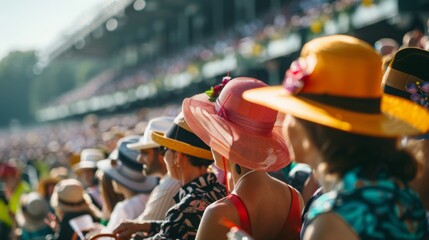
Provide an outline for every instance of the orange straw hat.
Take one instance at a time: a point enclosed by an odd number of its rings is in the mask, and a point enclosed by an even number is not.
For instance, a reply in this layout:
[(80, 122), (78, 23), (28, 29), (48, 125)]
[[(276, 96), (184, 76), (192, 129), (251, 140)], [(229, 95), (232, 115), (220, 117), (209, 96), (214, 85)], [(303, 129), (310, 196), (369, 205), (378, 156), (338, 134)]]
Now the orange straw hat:
[(156, 131), (152, 131), (151, 136), (153, 141), (167, 148), (196, 157), (208, 160), (214, 160), (209, 146), (204, 143), (190, 128), (184, 118), (181, 112), (174, 120), (172, 125), (170, 127), (165, 133)]
[(282, 168), (290, 163), (289, 153), (282, 137), (280, 125), (275, 125), (278, 112), (269, 108), (258, 105), (242, 99), (242, 93), (249, 89), (264, 87), (267, 85), (261, 81), (250, 77), (243, 77), (235, 78), (230, 81), (228, 77), (223, 79), (223, 84), (214, 87), (216, 92), (219, 86), (224, 86), (217, 99), (211, 98), (204, 93), (196, 95), (183, 101), (183, 113), (186, 121), (193, 131), (207, 144), (214, 150), (218, 152), (223, 156), (240, 165), (251, 169), (267, 171), (274, 171)]
[(333, 35), (315, 39), (304, 45), (299, 59), (292, 63), (290, 68), (287, 72), (282, 86), (269, 87), (246, 91), (243, 96), (248, 100), (290, 114), (299, 118), (344, 131), (353, 133), (378, 137), (396, 137), (410, 135), (417, 135), (429, 131), (429, 112), (416, 104), (401, 98), (389, 95), (383, 93), (381, 84), (382, 78), (382, 60), (375, 50), (368, 44), (354, 37), (343, 35)]

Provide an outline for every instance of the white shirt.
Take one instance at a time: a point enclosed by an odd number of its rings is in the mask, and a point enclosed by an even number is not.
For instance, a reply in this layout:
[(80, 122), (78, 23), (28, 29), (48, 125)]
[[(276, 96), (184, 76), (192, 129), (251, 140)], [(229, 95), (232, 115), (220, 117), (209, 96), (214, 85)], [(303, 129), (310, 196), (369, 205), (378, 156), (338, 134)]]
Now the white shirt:
[(110, 216), (110, 219), (106, 228), (102, 232), (110, 233), (119, 226), (122, 220), (129, 219), (134, 219), (138, 217), (140, 213), (142, 213), (145, 209), (146, 203), (148, 202), (149, 196), (148, 194), (141, 193), (136, 195), (131, 198), (118, 202), (115, 206)]
[(175, 203), (173, 198), (177, 193), (181, 186), (180, 186), (179, 182), (167, 174), (161, 179), (161, 180), (158, 186), (153, 189), (147, 202), (146, 207), (144, 211), (138, 218), (140, 220), (164, 220), (166, 216), (168, 209), (172, 207)]

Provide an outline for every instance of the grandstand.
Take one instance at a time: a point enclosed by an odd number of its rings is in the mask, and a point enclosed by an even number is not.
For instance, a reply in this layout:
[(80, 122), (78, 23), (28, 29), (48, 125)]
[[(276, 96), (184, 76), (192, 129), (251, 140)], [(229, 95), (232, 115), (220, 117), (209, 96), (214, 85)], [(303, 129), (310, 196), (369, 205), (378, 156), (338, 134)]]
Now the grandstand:
[(372, 44), (380, 38), (387, 37), (395, 39), (400, 42), (403, 34), (412, 27), (412, 18), (399, 12), (402, 1), (394, 0), (309, 0), (302, 1), (272, 0), (208, 0), (204, 1), (192, 0), (119, 0), (111, 2), (94, 15), (87, 18), (87, 22), (77, 29), (71, 29), (68, 37), (60, 40), (40, 53), (39, 61), (37, 67), (43, 68), (56, 59), (83, 57), (94, 58), (114, 58), (118, 64), (117, 69), (107, 69), (81, 88), (72, 90), (38, 111), (37, 116), (38, 120), (44, 122), (86, 115), (90, 113), (102, 114), (128, 111), (143, 107), (161, 106), (168, 103), (179, 103), (183, 98), (205, 90), (228, 71), (232, 76), (245, 75), (259, 78), (269, 84), (277, 84), (281, 82), (285, 70), (297, 54), (303, 43), (315, 37), (328, 34), (345, 33), (354, 35)]

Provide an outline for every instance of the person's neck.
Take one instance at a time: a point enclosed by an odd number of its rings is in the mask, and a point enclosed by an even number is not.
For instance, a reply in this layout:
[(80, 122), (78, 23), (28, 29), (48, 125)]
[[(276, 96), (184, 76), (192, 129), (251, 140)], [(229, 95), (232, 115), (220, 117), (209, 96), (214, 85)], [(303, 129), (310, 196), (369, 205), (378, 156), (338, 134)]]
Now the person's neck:
[(163, 177), (167, 175), (168, 171), (166, 166), (162, 158), (157, 160), (163, 162), (158, 165), (152, 165), (151, 170), (151, 172), (146, 175), (148, 175), (158, 177), (162, 179)]
[(242, 174), (241, 176), (236, 182), (234, 186), (234, 190), (238, 189), (239, 188), (241, 183), (247, 181), (245, 180), (251, 177), (250, 175), (252, 174), (254, 175), (256, 174), (256, 170), (251, 170), (249, 171), (248, 171)]
[(125, 189), (124, 189), (119, 193), (123, 195), (125, 199), (127, 199), (131, 198), (139, 193), (135, 192)]
[(183, 170), (182, 172), (180, 182), (181, 180), (181, 185), (184, 186), (189, 183), (193, 181), (195, 179), (207, 173), (207, 168), (203, 167), (200, 167), (190, 166), (188, 167), (181, 170)]
[(166, 176), (168, 171), (166, 170), (168, 169), (159, 169), (159, 170), (154, 172), (152, 175), (158, 177), (162, 179), (163, 178)]

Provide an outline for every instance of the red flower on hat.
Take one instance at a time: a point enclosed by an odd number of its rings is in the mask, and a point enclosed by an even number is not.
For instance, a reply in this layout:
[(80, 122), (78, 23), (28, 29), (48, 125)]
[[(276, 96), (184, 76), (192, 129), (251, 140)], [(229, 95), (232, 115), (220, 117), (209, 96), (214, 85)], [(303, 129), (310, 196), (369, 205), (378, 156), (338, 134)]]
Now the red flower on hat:
[(302, 90), (309, 75), (310, 74), (307, 69), (307, 64), (303, 59), (300, 59), (293, 61), (290, 67), (286, 72), (285, 77), (283, 83), (283, 87), (289, 92), (293, 94), (296, 94)]
[(209, 101), (211, 102), (215, 102), (217, 98), (220, 94), (225, 85), (231, 80), (231, 78), (228, 72), (228, 75), (224, 77), (223, 78), (221, 83), (215, 86), (211, 87), (211, 89), (206, 91), (205, 90), (205, 94), (209, 96)]

